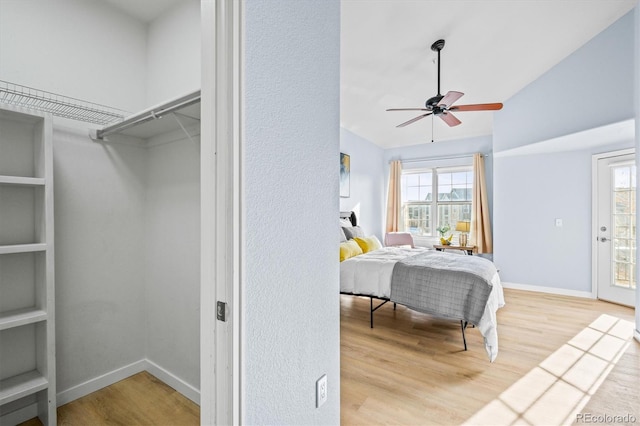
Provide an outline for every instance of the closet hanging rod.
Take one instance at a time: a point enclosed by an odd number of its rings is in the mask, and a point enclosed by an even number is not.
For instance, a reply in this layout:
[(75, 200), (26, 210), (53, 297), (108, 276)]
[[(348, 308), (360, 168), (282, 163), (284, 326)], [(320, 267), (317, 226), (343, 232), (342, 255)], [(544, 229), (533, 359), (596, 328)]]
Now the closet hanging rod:
[[(399, 160), (403, 163), (410, 163), (417, 162), (432, 161), (449, 160), (467, 158), (473, 158), (473, 154), (463, 154), (465, 155), (449, 156), (433, 157), (413, 158), (415, 159)], [(487, 157), (491, 154), (480, 154), (484, 157)], [(390, 160), (389, 163), (390, 163), (395, 160)]]
[(198, 90), (158, 106), (156, 106), (129, 117), (119, 123), (114, 124), (95, 131), (92, 135), (92, 139), (97, 140), (102, 140), (108, 135), (120, 132), (127, 129), (146, 122), (161, 118), (166, 115), (173, 112), (194, 104), (200, 102), (200, 90)]

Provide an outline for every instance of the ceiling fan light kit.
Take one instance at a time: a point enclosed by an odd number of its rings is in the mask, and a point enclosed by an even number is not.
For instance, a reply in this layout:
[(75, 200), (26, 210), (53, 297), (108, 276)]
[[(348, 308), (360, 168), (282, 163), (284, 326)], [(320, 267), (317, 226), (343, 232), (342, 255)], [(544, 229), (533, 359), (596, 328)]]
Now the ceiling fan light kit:
[(461, 121), (450, 112), (453, 111), (480, 111), (501, 110), (503, 103), (474, 104), (454, 106), (452, 105), (465, 94), (457, 91), (449, 91), (443, 96), (440, 92), (440, 51), (444, 48), (445, 42), (442, 38), (431, 44), (431, 50), (436, 51), (438, 55), (437, 58), (437, 95), (430, 98), (425, 102), (425, 108), (397, 108), (387, 109), (387, 111), (422, 111), (426, 113), (404, 122), (395, 127), (404, 127), (430, 115), (436, 115), (445, 122), (448, 126), (452, 127), (461, 124)]

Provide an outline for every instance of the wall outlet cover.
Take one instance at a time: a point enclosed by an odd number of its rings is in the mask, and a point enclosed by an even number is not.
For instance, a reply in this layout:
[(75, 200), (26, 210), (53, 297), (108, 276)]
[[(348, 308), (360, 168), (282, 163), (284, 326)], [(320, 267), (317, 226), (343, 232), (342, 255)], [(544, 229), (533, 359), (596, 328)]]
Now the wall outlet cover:
[(316, 407), (318, 408), (324, 404), (327, 400), (328, 389), (327, 386), (327, 375), (325, 374), (317, 380), (316, 385)]

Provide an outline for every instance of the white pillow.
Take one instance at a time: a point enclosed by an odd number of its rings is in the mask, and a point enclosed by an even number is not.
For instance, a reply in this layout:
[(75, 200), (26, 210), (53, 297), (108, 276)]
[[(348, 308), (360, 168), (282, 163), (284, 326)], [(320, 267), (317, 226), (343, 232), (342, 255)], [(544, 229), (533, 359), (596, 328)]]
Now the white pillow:
[(346, 219), (340, 218), (340, 226), (343, 227), (351, 227), (353, 226), (350, 220)]

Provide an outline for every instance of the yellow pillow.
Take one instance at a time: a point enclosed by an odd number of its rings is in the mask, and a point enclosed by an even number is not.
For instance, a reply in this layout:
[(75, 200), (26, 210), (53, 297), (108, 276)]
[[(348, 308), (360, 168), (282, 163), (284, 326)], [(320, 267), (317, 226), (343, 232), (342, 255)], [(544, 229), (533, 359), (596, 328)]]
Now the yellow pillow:
[(359, 245), (353, 240), (349, 240), (340, 244), (340, 262), (363, 253), (363, 252)]
[(364, 253), (375, 250), (380, 249), (382, 245), (375, 235), (369, 237), (361, 238), (355, 237), (354, 239), (360, 247)]

